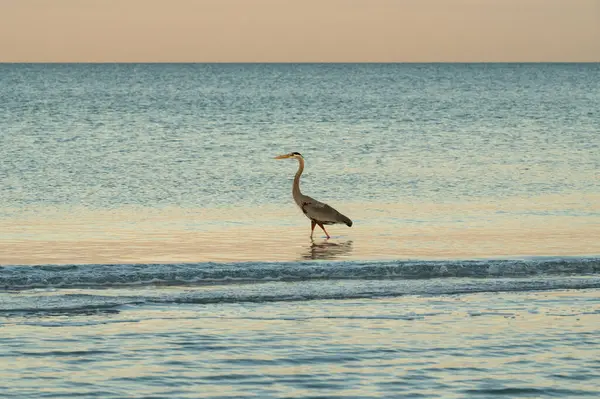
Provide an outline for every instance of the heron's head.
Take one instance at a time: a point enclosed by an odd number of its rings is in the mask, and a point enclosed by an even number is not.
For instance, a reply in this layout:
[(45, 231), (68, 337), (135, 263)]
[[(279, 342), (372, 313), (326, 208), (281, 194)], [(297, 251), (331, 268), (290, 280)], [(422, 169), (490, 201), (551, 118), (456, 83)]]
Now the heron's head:
[(300, 153), (296, 152), (292, 152), (292, 153), (276, 156), (275, 159), (285, 159), (290, 158), (299, 159), (297, 160), (303, 159), (302, 155)]

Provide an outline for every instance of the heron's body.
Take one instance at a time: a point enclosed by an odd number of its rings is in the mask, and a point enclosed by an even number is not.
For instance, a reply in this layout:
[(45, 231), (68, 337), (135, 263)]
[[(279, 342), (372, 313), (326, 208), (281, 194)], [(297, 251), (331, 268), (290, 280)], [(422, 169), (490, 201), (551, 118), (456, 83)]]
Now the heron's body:
[(315, 226), (318, 225), (322, 228), (328, 239), (330, 237), (323, 225), (338, 224), (346, 224), (349, 228), (353, 223), (350, 219), (330, 206), (314, 199), (301, 193), (300, 188), (300, 178), (304, 169), (304, 160), (300, 153), (294, 152), (289, 154), (279, 156), (275, 159), (296, 158), (299, 162), (299, 168), (295, 176), (292, 189), (292, 193), (294, 200), (306, 217), (311, 220), (311, 238)]

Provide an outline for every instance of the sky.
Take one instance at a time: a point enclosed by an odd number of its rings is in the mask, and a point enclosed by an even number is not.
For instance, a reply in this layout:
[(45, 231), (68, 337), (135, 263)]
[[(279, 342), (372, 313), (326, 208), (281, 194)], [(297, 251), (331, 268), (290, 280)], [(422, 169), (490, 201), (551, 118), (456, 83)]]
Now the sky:
[(0, 0), (0, 62), (600, 62), (600, 0)]

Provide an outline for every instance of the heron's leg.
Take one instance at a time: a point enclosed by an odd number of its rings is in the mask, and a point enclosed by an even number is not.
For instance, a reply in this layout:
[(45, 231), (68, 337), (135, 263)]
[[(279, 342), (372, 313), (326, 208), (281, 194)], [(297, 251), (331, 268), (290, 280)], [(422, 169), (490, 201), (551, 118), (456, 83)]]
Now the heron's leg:
[(330, 237), (326, 230), (325, 229), (323, 224), (321, 223), (317, 223), (321, 229), (325, 232), (327, 239), (331, 238)]
[(311, 236), (310, 234), (311, 238), (312, 238), (315, 226), (316, 226), (316, 222), (313, 220), (311, 220)]

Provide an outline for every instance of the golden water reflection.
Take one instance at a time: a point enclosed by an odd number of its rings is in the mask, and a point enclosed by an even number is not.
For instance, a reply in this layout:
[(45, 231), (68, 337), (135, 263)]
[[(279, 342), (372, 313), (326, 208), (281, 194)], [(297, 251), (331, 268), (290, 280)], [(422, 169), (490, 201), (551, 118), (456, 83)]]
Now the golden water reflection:
[(437, 259), (521, 256), (563, 256), (600, 254), (600, 195), (571, 197), (551, 197), (484, 203), (432, 204), (419, 203), (395, 204), (339, 204), (355, 221), (351, 229), (343, 225), (329, 226), (330, 240), (315, 231), (314, 241), (310, 239), (310, 224), (294, 206), (266, 206), (250, 209), (231, 207), (208, 209), (123, 207), (118, 209), (54, 208), (3, 209), (0, 219), (0, 264), (134, 263), (264, 261), (328, 260), (421, 259)]
[(306, 252), (302, 256), (303, 259), (318, 260), (332, 260), (341, 258), (350, 254), (352, 250), (353, 241), (343, 241), (338, 243), (325, 240), (318, 242), (312, 241)]

